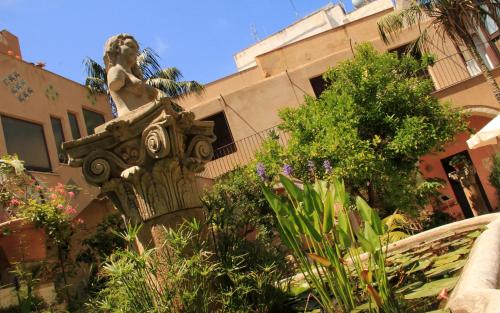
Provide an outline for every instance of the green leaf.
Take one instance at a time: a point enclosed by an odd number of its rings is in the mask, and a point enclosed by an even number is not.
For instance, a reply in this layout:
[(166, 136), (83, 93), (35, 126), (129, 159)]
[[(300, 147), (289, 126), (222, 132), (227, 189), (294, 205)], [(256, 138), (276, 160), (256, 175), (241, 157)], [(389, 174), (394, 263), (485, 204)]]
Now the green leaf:
[(447, 263), (443, 265), (433, 268), (430, 270), (424, 273), (426, 277), (432, 278), (433, 277), (439, 276), (450, 273), (456, 271), (460, 269), (466, 264), (467, 260), (463, 259), (464, 260), (459, 260), (451, 263)]
[(326, 192), (325, 196), (324, 205), (323, 216), (322, 229), (323, 233), (327, 233), (331, 231), (333, 227), (334, 221), (335, 210), (332, 195), (328, 192)]
[(340, 244), (342, 245), (342, 248), (347, 249), (351, 247), (352, 243), (351, 236), (347, 233), (340, 229), (339, 228), (338, 232)]
[(430, 266), (432, 262), (432, 260), (428, 259), (423, 260), (419, 261), (419, 265), (406, 272), (406, 274), (411, 274), (420, 271), (424, 270)]
[(374, 251), (380, 248), (380, 241), (378, 236), (373, 229), (369, 223), (365, 222), (364, 229), (364, 238), (368, 240)]
[(417, 289), (413, 292), (404, 296), (405, 299), (408, 300), (423, 298), (428, 297), (433, 297), (437, 296), (442, 289), (446, 289), (449, 291), (454, 288), (460, 276), (456, 276), (454, 277), (441, 279), (433, 282), (427, 283)]
[(357, 239), (359, 243), (365, 252), (369, 252), (372, 253), (376, 250), (375, 249), (372, 245), (371, 242), (366, 239), (360, 234), (358, 234), (357, 237)]
[(273, 191), (266, 187), (262, 187), (263, 193), (266, 199), (269, 203), (271, 207), (278, 216), (282, 216), (281, 204), (281, 200)]
[(322, 238), (310, 221), (307, 216), (302, 215), (298, 215), (299, 218), (303, 226), (304, 226), (304, 230), (307, 230), (309, 236), (315, 240), (317, 242), (321, 242)]
[(382, 223), (379, 217), (375, 212), (368, 204), (365, 200), (358, 196), (356, 199), (356, 204), (361, 214), (362, 219), (370, 224), (375, 232), (379, 235), (382, 235), (384, 232)]
[(293, 181), (292, 181), (287, 177), (283, 175), (280, 175), (280, 180), (287, 192), (296, 202), (301, 202), (302, 200), (302, 191), (297, 187)]
[(347, 213), (344, 209), (340, 209), (338, 213), (338, 221), (337, 225), (339, 228), (340, 229), (347, 234), (350, 233), (349, 228), (349, 219), (347, 215)]
[(360, 313), (364, 311), (368, 311), (371, 308), (373, 308), (377, 306), (374, 304), (369, 303), (371, 302), (366, 302), (356, 307), (349, 312), (352, 313)]

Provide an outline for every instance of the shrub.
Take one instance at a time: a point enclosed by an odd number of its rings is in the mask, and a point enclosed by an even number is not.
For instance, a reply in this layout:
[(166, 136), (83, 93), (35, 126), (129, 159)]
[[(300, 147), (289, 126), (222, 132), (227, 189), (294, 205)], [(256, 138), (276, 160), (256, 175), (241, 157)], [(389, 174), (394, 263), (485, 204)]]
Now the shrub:
[[(313, 181), (315, 177), (328, 180), (331, 174), (342, 178), (351, 194), (363, 196), (370, 204), (385, 215), (397, 209), (415, 213), (422, 205), (423, 200), (419, 188), (418, 161), (421, 156), (440, 149), (459, 132), (466, 129), (466, 124), (461, 114), (431, 96), (433, 82), (418, 75), (428, 64), (427, 59), (417, 60), (410, 56), (399, 57), (391, 53), (379, 53), (371, 45), (363, 44), (357, 47), (353, 58), (340, 63), (323, 75), (330, 85), (319, 98), (306, 97), (304, 104), (294, 108), (286, 108), (279, 112), (283, 122), (279, 127), (290, 135), (287, 148), (278, 147), (272, 140), (264, 145), (264, 151), (258, 155), (258, 161), (263, 163), (271, 176), (279, 172), (285, 163), (292, 165), (294, 176), (304, 181)], [(329, 162), (331, 170), (327, 171), (322, 168), (323, 162)], [(309, 164), (316, 168), (315, 175), (311, 175)]]
[[(287, 312), (285, 307), (270, 307), (269, 303), (275, 303), (279, 297), (284, 298), (276, 283), (281, 277), (273, 264), (251, 271), (243, 269), (247, 255), (232, 255), (232, 262), (224, 264), (217, 259), (204, 238), (201, 224), (194, 222), (182, 224), (178, 230), (164, 229), (165, 239), (162, 247), (149, 250), (140, 255), (132, 249), (121, 249), (112, 254), (103, 267), (102, 274), (106, 276), (106, 287), (99, 292), (98, 296), (88, 304), (90, 310), (102, 312), (116, 312), (195, 313), (222, 312), (226, 313), (247, 312)], [(123, 238), (129, 238), (130, 247), (140, 228), (129, 226)]]

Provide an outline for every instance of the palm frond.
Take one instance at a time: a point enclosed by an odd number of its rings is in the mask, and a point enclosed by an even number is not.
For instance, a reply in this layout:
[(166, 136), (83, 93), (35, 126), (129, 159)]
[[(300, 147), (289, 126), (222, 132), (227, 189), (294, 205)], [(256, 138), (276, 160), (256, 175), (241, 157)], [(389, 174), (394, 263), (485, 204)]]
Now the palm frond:
[(192, 92), (201, 92), (203, 89), (203, 85), (195, 81), (182, 81), (180, 82), (164, 78), (156, 77), (158, 78), (151, 78), (145, 81), (146, 83), (160, 90), (165, 93), (168, 97), (175, 98), (180, 98)]
[(85, 86), (89, 88), (92, 92), (103, 93), (107, 93), (107, 81), (105, 68), (97, 62), (89, 57), (86, 57), (83, 61), (84, 68), (87, 75), (85, 82)]
[(85, 82), (85, 86), (93, 93), (106, 94), (107, 92), (107, 86), (105, 81), (104, 81), (100, 78), (94, 77), (90, 77), (90, 76), (86, 78)]
[(147, 79), (154, 77), (155, 73), (156, 73), (162, 70), (159, 61), (159, 56), (153, 49), (149, 48), (144, 48), (139, 54), (137, 58), (137, 65), (142, 72), (144, 78)]
[(378, 27), (379, 33), (384, 43), (389, 44), (390, 42), (395, 40), (398, 36), (405, 28), (419, 25), (423, 19), (424, 13), (420, 5), (414, 4), (413, 3), (410, 7), (403, 9), (388, 15), (383, 18), (377, 23)]
[(152, 78), (163, 78), (175, 81), (177, 81), (183, 77), (181, 72), (180, 71), (180, 70), (175, 67), (167, 67), (156, 72), (153, 77), (149, 77)]

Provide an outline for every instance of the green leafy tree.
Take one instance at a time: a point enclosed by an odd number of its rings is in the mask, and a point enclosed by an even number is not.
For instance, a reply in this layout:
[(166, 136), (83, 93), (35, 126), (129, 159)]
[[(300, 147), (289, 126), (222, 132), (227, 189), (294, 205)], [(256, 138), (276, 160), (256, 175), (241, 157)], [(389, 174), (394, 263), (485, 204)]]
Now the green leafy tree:
[[(440, 184), (427, 183), (419, 174), (417, 168), (419, 157), (442, 148), (445, 143), (451, 141), (457, 133), (466, 129), (466, 124), (461, 114), (453, 110), (447, 105), (440, 104), (437, 99), (431, 96), (432, 82), (418, 76), (419, 71), (427, 66), (430, 60), (425, 57), (420, 61), (408, 55), (401, 58), (391, 53), (378, 53), (368, 44), (357, 46), (354, 58), (341, 63), (326, 73), (325, 78), (330, 84), (318, 100), (307, 96), (304, 104), (296, 108), (286, 108), (279, 113), (284, 122), (280, 127), (291, 135), (287, 148), (278, 148), (271, 143), (258, 157), (257, 162), (261, 161), (267, 168), (276, 169), (276, 164), (269, 164), (270, 154), (281, 155), (281, 161), (274, 158), (273, 162), (289, 163), (293, 168), (293, 176), (310, 181), (312, 176), (323, 178), (334, 175), (343, 179), (351, 193), (364, 197), (374, 207), (391, 211), (398, 209), (409, 211), (422, 205), (426, 198), (426, 194)], [(328, 168), (321, 167), (328, 162)]]
[[(198, 93), (203, 90), (203, 85), (196, 81), (179, 81), (183, 77), (181, 71), (175, 67), (162, 68), (159, 62), (159, 56), (155, 51), (149, 48), (145, 48), (139, 54), (137, 60), (137, 64), (143, 74), (146, 83), (158, 89), (168, 97), (174, 99), (178, 99), (190, 93), (194, 92)], [(87, 75), (85, 84), (91, 92), (109, 95), (107, 96), (111, 106), (114, 107), (114, 104), (109, 94), (107, 83), (107, 77), (105, 67), (98, 62), (88, 57), (83, 61)], [(179, 111), (183, 109), (174, 102), (174, 108)]]
[[(379, 30), (383, 40), (388, 43), (394, 40), (398, 34), (402, 32), (409, 27), (418, 25), (420, 34), (415, 41), (414, 45), (426, 49), (429, 44), (435, 42), (437, 36), (442, 40), (449, 37), (456, 46), (464, 46), (471, 51), (474, 59), (477, 63), (491, 88), (498, 103), (500, 103), (500, 89), (492, 74), (480, 54), (471, 34), (471, 30), (481, 30), (486, 29), (486, 21), (489, 20), (500, 27), (500, 20), (499, 16), (500, 10), (498, 0), (486, 0), (482, 1), (472, 0), (413, 0), (408, 7), (397, 11), (381, 19), (378, 24)], [(430, 21), (425, 20), (430, 17)]]

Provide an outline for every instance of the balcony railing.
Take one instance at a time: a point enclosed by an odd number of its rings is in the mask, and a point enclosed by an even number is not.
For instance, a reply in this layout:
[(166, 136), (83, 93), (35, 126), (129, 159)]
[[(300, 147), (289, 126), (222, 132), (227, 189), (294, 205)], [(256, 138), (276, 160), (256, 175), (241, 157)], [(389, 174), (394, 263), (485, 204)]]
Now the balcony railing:
[[(429, 67), (429, 72), (435, 86), (436, 91), (438, 91), (482, 74), (479, 66), (476, 61), (472, 57), (472, 53), (468, 50), (462, 50), (462, 51), (440, 58), (435, 62), (433, 66)], [(484, 43), (478, 46), (478, 50), (483, 51), (483, 59), (489, 68), (492, 69), (495, 61), (490, 59), (491, 58), (484, 53), (489, 45), (490, 44)]]
[[(206, 165), (205, 169), (199, 176), (210, 178), (215, 178), (232, 170), (240, 166), (244, 166), (254, 160), (256, 152), (261, 148), (264, 141), (270, 138), (275, 138), (281, 144), (285, 146), (289, 139), (289, 135), (278, 128), (278, 125), (270, 128), (240, 140), (219, 148), (214, 151), (214, 159)], [(464, 81), (481, 74), (480, 68), (475, 60), (470, 57), (471, 55), (469, 51), (465, 50), (439, 59), (429, 68), (425, 76), (430, 76), (434, 83), (436, 92)], [(490, 59), (488, 62), (492, 63)]]
[(214, 151), (214, 157), (212, 161), (207, 164), (204, 171), (198, 175), (202, 177), (211, 178), (215, 178), (238, 167), (250, 163), (255, 157), (256, 152), (261, 148), (263, 143), (268, 139), (273, 138), (279, 142), (279, 144), (284, 145), (288, 142), (289, 135), (275, 126), (240, 140), (219, 148)]

